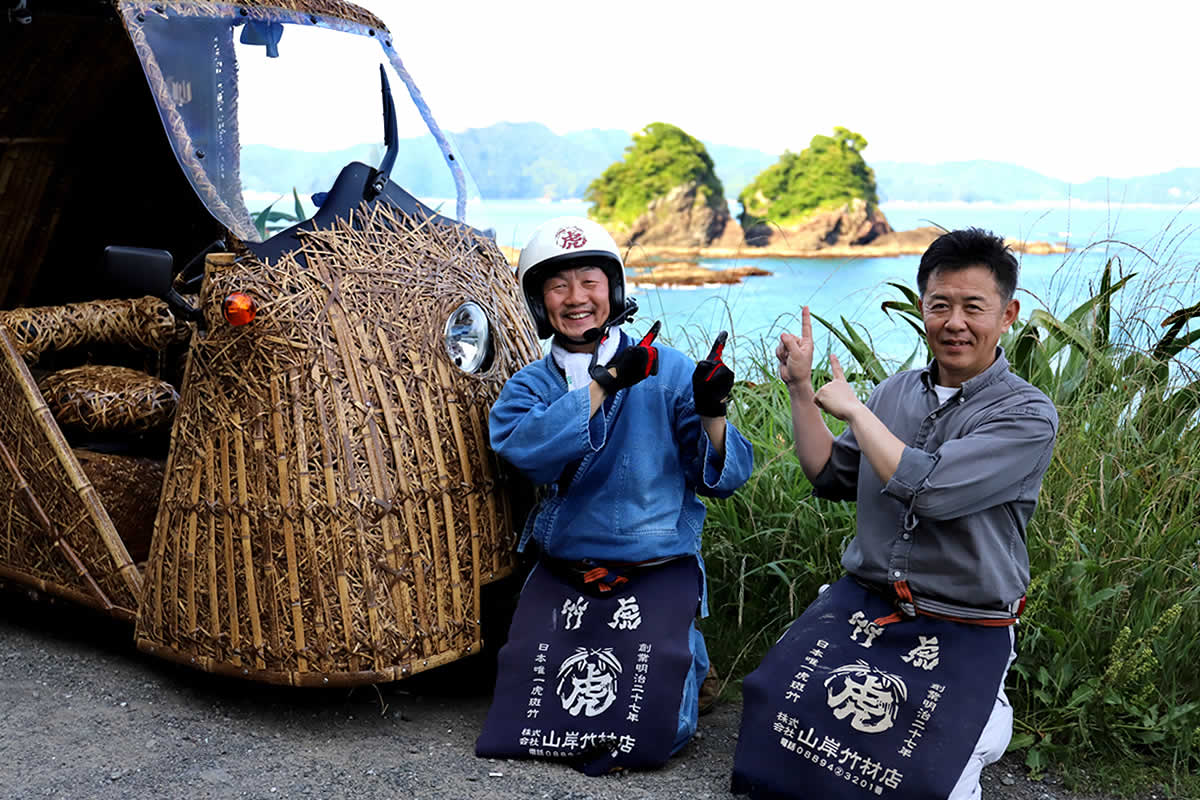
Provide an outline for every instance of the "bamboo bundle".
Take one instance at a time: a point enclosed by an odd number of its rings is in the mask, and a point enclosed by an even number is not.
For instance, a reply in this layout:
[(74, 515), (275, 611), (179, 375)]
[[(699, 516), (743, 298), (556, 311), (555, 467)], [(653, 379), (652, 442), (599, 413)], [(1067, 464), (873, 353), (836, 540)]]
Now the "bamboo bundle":
[(98, 495), (64, 439), (4, 327), (0, 325), (0, 432), (0, 506), (6, 510), (0, 517), (0, 577), (10, 578), (100, 609), (120, 618), (133, 620), (142, 581)]
[[(480, 586), (512, 570), (513, 512), (509, 489), (487, 444), (486, 415), (506, 378), (540, 353), (509, 268), (496, 246), (469, 230), (411, 218), (383, 204), (330, 230), (301, 234), (302, 247), (271, 265), (251, 257), (210, 258), (201, 297), (208, 331), (192, 341), (136, 632), (140, 648), (209, 670), (299, 686), (392, 681), (479, 649)], [(449, 315), (467, 300), (477, 303), (489, 318), (494, 354), (490, 367), (479, 375), (462, 372), (449, 359), (443, 333)], [(221, 318), (221, 300), (235, 290), (255, 297), (259, 312), (251, 325), (232, 327)]]
[(164, 301), (153, 296), (136, 299), (99, 300), (52, 306), (19, 308), (0, 312), (0, 326), (8, 329), (15, 347), (28, 364), (34, 364), (44, 353), (61, 351), (85, 345), (120, 344), (135, 348), (160, 351), (172, 343), (185, 341), (190, 334), (189, 325), (177, 324), (174, 316)]

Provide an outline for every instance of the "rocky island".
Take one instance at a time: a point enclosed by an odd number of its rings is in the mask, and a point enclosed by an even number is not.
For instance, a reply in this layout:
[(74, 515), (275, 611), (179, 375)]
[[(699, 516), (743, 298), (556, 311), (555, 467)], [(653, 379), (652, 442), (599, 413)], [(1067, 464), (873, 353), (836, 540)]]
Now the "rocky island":
[[(656, 121), (634, 135), (622, 160), (613, 163), (589, 185), (584, 198), (592, 204), (588, 215), (605, 225), (625, 252), (630, 282), (659, 285), (697, 285), (738, 282), (748, 275), (771, 275), (767, 270), (745, 267), (722, 270), (706, 269), (695, 262), (705, 259), (782, 258), (865, 258), (920, 254), (944, 231), (933, 226), (904, 231), (894, 231), (879, 206), (874, 173), (861, 156), (868, 143), (862, 135), (838, 126), (832, 136), (818, 135), (798, 154), (787, 151), (740, 192), (738, 199), (743, 211), (735, 220), (704, 144), (676, 126)], [(1032, 254), (1065, 253), (1069, 248), (1057, 243), (1008, 240), (1014, 251)], [(519, 253), (506, 247), (506, 254), (514, 264)]]

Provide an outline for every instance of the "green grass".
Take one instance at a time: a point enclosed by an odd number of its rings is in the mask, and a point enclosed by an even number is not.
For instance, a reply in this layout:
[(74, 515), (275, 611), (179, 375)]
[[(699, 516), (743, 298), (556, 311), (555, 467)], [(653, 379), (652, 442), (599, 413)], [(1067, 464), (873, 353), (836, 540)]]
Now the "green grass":
[[(1200, 797), (1200, 577), (1200, 383), (1197, 379), (1200, 308), (1171, 299), (1194, 291), (1149, 276), (1119, 275), (1121, 265), (1111, 262), (1097, 278), (1093, 298), (1061, 320), (1041, 310), (1017, 325), (1004, 342), (1016, 370), (1052, 396), (1060, 414), (1059, 436), (1028, 537), (1032, 576), (1028, 609), (1018, 631), (1019, 655), (1007, 682), (1016, 713), (1013, 748), (1021, 750), (1033, 774), (1053, 767), (1079, 786), (1131, 793), (1155, 787), (1172, 797)], [(756, 470), (748, 483), (731, 499), (710, 502), (705, 545), (712, 614), (704, 626), (714, 661), (733, 692), (787, 625), (815, 596), (818, 586), (841, 576), (840, 555), (854, 531), (854, 505), (816, 501), (794, 455), (786, 390), (774, 374), (773, 342), (763, 342), (750, 380), (738, 385), (731, 419), (756, 447)], [(880, 375), (880, 365), (863, 342), (847, 335), (839, 338), (858, 363), (864, 394)], [(888, 308), (920, 322), (910, 293)], [(1123, 291), (1133, 293), (1123, 312), (1114, 300)]]
[(854, 509), (846, 504), (822, 502), (811, 497), (811, 488), (791, 450), (791, 425), (786, 390), (780, 381), (766, 381), (740, 386), (738, 427), (755, 446), (756, 467), (749, 481), (731, 499), (709, 503), (705, 555), (709, 577), (711, 618), (705, 629), (718, 631), (710, 646), (714, 660), (725, 676), (741, 676), (751, 671), (788, 622), (795, 618), (815, 595), (818, 587), (839, 573), (840, 553), (854, 531)]

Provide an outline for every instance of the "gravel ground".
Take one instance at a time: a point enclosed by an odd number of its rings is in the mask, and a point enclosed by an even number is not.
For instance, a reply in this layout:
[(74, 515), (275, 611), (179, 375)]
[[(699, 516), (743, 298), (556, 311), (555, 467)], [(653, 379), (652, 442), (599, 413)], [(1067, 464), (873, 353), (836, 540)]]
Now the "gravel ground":
[[(351, 690), (297, 690), (246, 683), (195, 672), (137, 652), (129, 628), (62, 602), (32, 601), (23, 593), (2, 593), (0, 603), (0, 796), (7, 798), (373, 798), (547, 798), (581, 800), (592, 798), (729, 798), (728, 785), (741, 705), (728, 701), (703, 718), (697, 738), (661, 771), (588, 778), (561, 765), (475, 758), (472, 745), (486, 713), (492, 681), (486, 654), (399, 683)], [(1015, 759), (984, 771), (983, 800), (1113, 800), (1106, 797), (1068, 793), (1054, 778), (1032, 783)]]

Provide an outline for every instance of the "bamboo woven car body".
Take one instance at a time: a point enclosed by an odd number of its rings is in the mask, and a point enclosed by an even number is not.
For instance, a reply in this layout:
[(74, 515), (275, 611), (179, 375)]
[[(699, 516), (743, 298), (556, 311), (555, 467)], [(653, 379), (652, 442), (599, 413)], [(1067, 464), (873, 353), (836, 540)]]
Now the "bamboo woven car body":
[[(145, 651), (214, 672), (295, 685), (342, 685), (398, 679), (480, 649), (480, 588), (513, 569), (514, 492), (487, 446), (486, 413), (507, 377), (539, 353), (507, 263), (490, 237), (423, 209), (368, 202), (332, 223), (290, 232), (295, 244), (271, 259), (244, 245), (233, 227), (224, 226), (226, 251), (208, 255), (196, 304), (200, 317), (187, 321), (159, 298), (97, 300), (52, 289), (73, 273), (49, 257), (111, 242), (110, 226), (54, 205), (55, 180), (75, 180), (63, 162), (87, 118), (60, 124), (64, 146), (44, 171), (1, 186), (0, 213), (13, 220), (19, 208), (49, 208), (35, 223), (0, 231), (0, 417), (0, 577), (51, 592), (134, 622), (136, 642)], [(446, 350), (446, 320), (467, 302), (485, 313), (492, 333), (490, 363), (473, 374), (458, 368)], [(158, 201), (174, 204), (161, 233), (191, 247), (212, 231), (212, 218), (197, 219), (194, 186), (178, 180)], [(385, 32), (381, 23), (360, 9), (332, 0), (239, 3), (248, 9), (283, 8)], [(19, 172), (29, 165), (18, 141), (27, 124), (0, 105), (0, 163)], [(253, 297), (258, 309), (252, 324), (233, 326), (222, 317), (222, 302), (233, 291)], [(128, 35), (109, 25), (125, 41), (80, 45), (119, 56), (113, 71), (122, 76), (136, 65)], [(168, 2), (167, 6), (203, 14), (223, 4)], [(46, 57), (35, 39), (11, 63)], [(156, 87), (151, 73), (138, 87), (143, 102)], [(58, 30), (85, 30), (85, 22), (70, 16)], [(0, 77), (0, 89), (17, 97), (22, 88)], [(0, 56), (2, 75), (15, 48)], [(140, 129), (143, 150), (155, 139)]]

